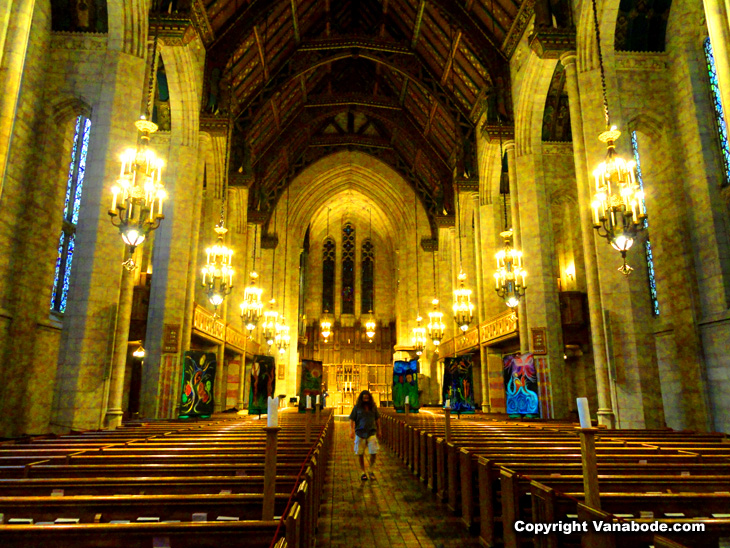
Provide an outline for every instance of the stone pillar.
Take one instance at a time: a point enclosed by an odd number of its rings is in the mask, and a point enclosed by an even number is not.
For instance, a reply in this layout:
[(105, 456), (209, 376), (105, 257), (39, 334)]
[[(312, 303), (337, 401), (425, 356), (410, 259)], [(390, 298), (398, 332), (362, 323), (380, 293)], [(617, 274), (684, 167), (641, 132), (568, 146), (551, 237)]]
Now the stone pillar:
[(578, 191), (578, 202), (580, 213), (580, 222), (585, 268), (591, 330), (591, 338), (596, 379), (598, 402), (597, 416), (599, 424), (611, 428), (615, 427), (616, 421), (612, 405), (611, 386), (606, 348), (605, 328), (603, 314), (603, 309), (598, 272), (598, 266), (594, 240), (594, 231), (591, 216), (591, 199), (589, 191), (588, 170), (586, 155), (575, 52), (567, 52), (559, 58), (566, 70), (566, 85), (568, 92), (573, 145)]
[(536, 356), (536, 366), (542, 369), (550, 386), (548, 393), (553, 401), (541, 402), (543, 408), (552, 409), (556, 418), (566, 417), (568, 410), (568, 404), (565, 392), (559, 384), (565, 382), (562, 338), (557, 290), (554, 273), (552, 235), (553, 230), (550, 213), (550, 198), (547, 192), (544, 175), (542, 153), (530, 153), (516, 158), (517, 186), (520, 199), (521, 229), (521, 238), (525, 265), (531, 280), (525, 296), (529, 327), (544, 329), (546, 334), (547, 362), (538, 366)]
[(114, 339), (114, 346), (111, 367), (111, 377), (110, 388), (105, 419), (105, 427), (111, 429), (121, 425), (123, 413), (122, 407), (128, 351), (128, 339), (132, 308), (134, 281), (134, 273), (122, 267), (122, 273)]
[(477, 300), (475, 310), (474, 325), (477, 325), (485, 319), (484, 307), (485, 295), (484, 271), (483, 256), (483, 247), (481, 239), (480, 199), (478, 193), (474, 193), (470, 195), (471, 204), (474, 215), (473, 247), (474, 253), (474, 265)]
[[(517, 180), (515, 145), (514, 140), (509, 140), (504, 145), (504, 149), (507, 154), (511, 213), (513, 237), (513, 245), (517, 249), (523, 250), (522, 244), (520, 218), (519, 213), (519, 197)], [(522, 298), (517, 308), (520, 352), (529, 352), (529, 337), (526, 298)], [(531, 280), (528, 276), (527, 282), (529, 288)], [(526, 268), (529, 277), (531, 273), (528, 267)]]
[(713, 51), (721, 99), (726, 126), (730, 127), (730, 23), (727, 4), (722, 0), (703, 0), (703, 4), (708, 31)]
[(163, 340), (165, 325), (181, 326), (185, 320), (187, 287), (198, 282), (198, 273), (189, 280), (190, 242), (195, 227), (189, 222), (194, 216), (198, 168), (197, 133), (193, 142), (171, 142), (170, 157), (166, 163), (168, 172), (163, 172), (169, 199), (165, 217), (157, 231), (153, 259), (153, 271), (146, 336), (147, 354), (141, 392), (141, 415), (152, 418), (171, 418), (176, 404), (174, 398), (181, 376), (181, 366), (177, 353), (164, 353)]
[(15, 117), (23, 78), (23, 72), (30, 35), (35, 5), (35, 0), (11, 0), (0, 6), (0, 44), (2, 48), (0, 52), (0, 196), (2, 196), (11, 138), (15, 121)]

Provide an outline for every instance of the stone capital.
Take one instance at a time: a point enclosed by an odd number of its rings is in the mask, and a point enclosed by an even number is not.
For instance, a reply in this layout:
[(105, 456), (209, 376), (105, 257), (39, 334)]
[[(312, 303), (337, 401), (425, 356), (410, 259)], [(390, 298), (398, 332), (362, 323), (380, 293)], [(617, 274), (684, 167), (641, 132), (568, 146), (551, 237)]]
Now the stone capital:
[(516, 146), (515, 140), (514, 139), (510, 139), (503, 142), (503, 150), (506, 152), (510, 150), (514, 150)]
[(567, 68), (569, 66), (577, 63), (577, 56), (576, 51), (570, 50), (572, 51), (567, 51), (560, 55), (559, 59), (563, 66)]

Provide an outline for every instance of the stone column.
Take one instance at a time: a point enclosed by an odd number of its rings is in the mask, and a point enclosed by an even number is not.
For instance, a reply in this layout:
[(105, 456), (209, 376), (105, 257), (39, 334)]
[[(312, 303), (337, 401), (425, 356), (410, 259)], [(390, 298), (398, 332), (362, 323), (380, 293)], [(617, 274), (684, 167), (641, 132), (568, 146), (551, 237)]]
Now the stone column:
[(730, 128), (730, 30), (727, 5), (723, 0), (703, 0), (703, 4), (708, 31), (713, 51), (721, 99), (726, 126)]
[(122, 273), (119, 296), (119, 303), (117, 309), (117, 314), (111, 370), (111, 376), (110, 389), (105, 420), (105, 427), (111, 429), (121, 425), (123, 413), (122, 406), (128, 351), (128, 338), (132, 309), (134, 282), (134, 273), (122, 267)]
[(597, 415), (599, 424), (613, 429), (616, 420), (612, 404), (609, 368), (606, 350), (605, 328), (594, 238), (594, 231), (591, 216), (591, 200), (589, 191), (588, 170), (586, 155), (575, 52), (566, 52), (560, 58), (566, 72), (566, 85), (569, 97), (569, 104), (578, 195), (583, 252), (586, 272), (586, 279), (591, 329), (591, 338), (597, 387), (598, 405)]
[(6, 2), (0, 9), (0, 45), (4, 46), (0, 52), (0, 197), (3, 189), (10, 144), (20, 92), (35, 5), (35, 0), (13, 0)]
[[(504, 145), (504, 149), (507, 154), (511, 213), (513, 237), (513, 244), (516, 249), (522, 250), (521, 228), (520, 224), (519, 207), (519, 198), (517, 180), (515, 144), (514, 140), (507, 140)], [(520, 352), (529, 352), (529, 337), (526, 298), (522, 298), (517, 308)], [(528, 287), (532, 280), (528, 276), (527, 281)], [(530, 275), (530, 269), (526, 268), (528, 275)]]
[(551, 234), (553, 230), (550, 213), (550, 198), (547, 192), (544, 175), (542, 154), (534, 152), (516, 158), (517, 186), (520, 198), (520, 206), (522, 234), (521, 238), (526, 269), (528, 270), (531, 282), (524, 298), (526, 305), (530, 328), (541, 328), (545, 330), (547, 355), (542, 359), (548, 360), (538, 365), (536, 356), (536, 366), (546, 376), (545, 380), (551, 384), (548, 393), (552, 399), (552, 407), (549, 401), (543, 401), (540, 405), (553, 410), (555, 418), (564, 418), (568, 411), (568, 404), (565, 392), (560, 384), (565, 382), (562, 338), (557, 290), (554, 273), (553, 250)]

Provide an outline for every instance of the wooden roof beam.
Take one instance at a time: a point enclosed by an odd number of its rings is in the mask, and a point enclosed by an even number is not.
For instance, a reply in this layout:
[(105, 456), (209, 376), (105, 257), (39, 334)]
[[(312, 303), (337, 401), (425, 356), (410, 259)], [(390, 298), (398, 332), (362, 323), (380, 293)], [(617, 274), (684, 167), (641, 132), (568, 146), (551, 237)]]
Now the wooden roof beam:
[(425, 129), (423, 134), (426, 139), (430, 132), (435, 115), (438, 106), (438, 102), (434, 100), (432, 104), (431, 108)]
[(389, 4), (389, 0), (384, 0), (382, 10), (382, 21), (380, 25), (379, 34), (379, 38), (384, 38), (386, 29), (386, 18), (388, 11)]
[(264, 81), (269, 81), (269, 74), (268, 69), (266, 63), (265, 54), (259, 32), (258, 31), (258, 26), (254, 26), (254, 34), (257, 47), (264, 74)]
[(292, 23), (293, 27), (294, 36), (295, 42), (298, 45), (300, 42), (300, 35), (298, 18), (297, 11), (297, 0), (291, 0)]
[(413, 33), (411, 43), (411, 49), (415, 49), (419, 38), (425, 7), (425, 0), (420, 0), (414, 25)]
[(440, 83), (443, 87), (446, 84), (448, 77), (453, 65), (455, 55), (458, 49), (459, 44), (462, 36), (462, 31), (458, 30), (453, 39), (450, 51), (441, 79)]

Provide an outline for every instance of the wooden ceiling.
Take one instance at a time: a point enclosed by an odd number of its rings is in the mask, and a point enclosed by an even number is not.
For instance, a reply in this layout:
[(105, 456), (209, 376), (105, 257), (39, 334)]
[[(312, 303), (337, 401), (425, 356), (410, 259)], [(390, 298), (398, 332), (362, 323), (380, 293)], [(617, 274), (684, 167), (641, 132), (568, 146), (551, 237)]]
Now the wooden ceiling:
[(312, 162), (342, 148), (360, 149), (390, 164), (414, 187), (432, 218), (453, 212), (453, 182), (476, 180), (476, 122), (485, 110), (488, 98), (509, 83), (508, 64), (502, 49), (521, 7), (517, 0), (248, 0), (203, 0), (208, 27), (206, 74), (210, 98), (206, 115), (227, 116), (229, 109), (235, 121), (230, 170), (251, 187), (249, 209), (266, 217), (291, 179)]

